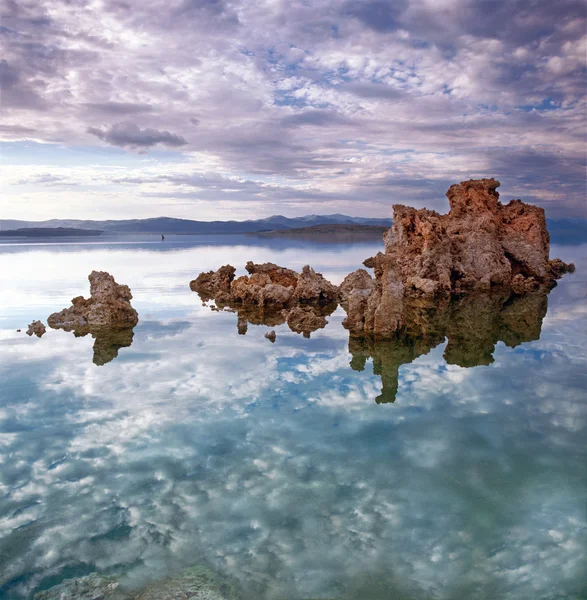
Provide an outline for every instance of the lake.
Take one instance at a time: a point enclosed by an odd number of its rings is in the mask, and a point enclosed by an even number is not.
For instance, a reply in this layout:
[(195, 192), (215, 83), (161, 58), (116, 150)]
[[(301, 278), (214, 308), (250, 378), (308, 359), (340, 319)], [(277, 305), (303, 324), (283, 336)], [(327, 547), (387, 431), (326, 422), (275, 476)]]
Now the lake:
[[(552, 247), (551, 255), (576, 263), (576, 272), (563, 278), (540, 308), (530, 308), (529, 323), (517, 317), (479, 337), (475, 310), (463, 321), (452, 319), (453, 341), (414, 339), (372, 347), (357, 345), (341, 325), (345, 313), (340, 307), (328, 317), (328, 325), (306, 337), (290, 331), (286, 324), (269, 327), (250, 323), (242, 336), (234, 312), (212, 312), (187, 285), (200, 273), (230, 263), (243, 275), (246, 261), (271, 262), (298, 270), (308, 263), (335, 284), (383, 247), (380, 241), (340, 244), (233, 236), (131, 236), (110, 239), (0, 243), (0, 597), (6, 600), (30, 599), (44, 589), (56, 599), (61, 582), (94, 574), (114, 578), (128, 595), (198, 564), (216, 575), (241, 600), (520, 599), (577, 600), (587, 597), (587, 245)], [(131, 288), (141, 322), (123, 339), (96, 340), (50, 329), (41, 339), (24, 335), (28, 323), (68, 306), (72, 297), (89, 294), (88, 274), (94, 269), (107, 271)], [(272, 328), (277, 332), (275, 344), (263, 336)]]

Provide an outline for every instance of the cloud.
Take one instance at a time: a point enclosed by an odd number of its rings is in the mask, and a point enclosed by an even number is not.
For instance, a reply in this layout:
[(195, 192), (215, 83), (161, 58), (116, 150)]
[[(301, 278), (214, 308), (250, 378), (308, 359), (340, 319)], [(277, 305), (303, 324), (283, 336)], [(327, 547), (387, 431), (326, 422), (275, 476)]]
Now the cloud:
[(407, 100), (405, 93), (391, 86), (379, 83), (348, 83), (341, 86), (341, 90), (348, 92), (357, 96), (365, 98), (395, 100), (400, 99)]
[(378, 32), (387, 32), (394, 31), (400, 27), (399, 19), (408, 5), (408, 0), (361, 0), (353, 2), (346, 3), (344, 10), (345, 14), (358, 19), (366, 26)]
[(101, 102), (87, 103), (86, 106), (88, 109), (110, 115), (125, 115), (149, 112), (153, 112), (154, 107), (148, 104), (133, 103), (127, 102), (115, 102), (112, 101), (108, 102)]
[(334, 112), (325, 110), (309, 110), (285, 117), (281, 120), (281, 124), (285, 127), (291, 127), (314, 126), (323, 127), (335, 125), (350, 125), (354, 124), (351, 120)]
[(18, 69), (8, 64), (7, 60), (0, 60), (0, 105), (9, 108), (20, 110), (44, 110), (48, 107), (46, 103), (37, 91), (25, 81), (23, 81)]
[(107, 130), (103, 130), (96, 127), (89, 127), (87, 131), (91, 134), (108, 143), (116, 146), (136, 148), (149, 148), (159, 143), (171, 147), (179, 147), (187, 144), (187, 141), (181, 136), (165, 131), (161, 131), (149, 128), (141, 129), (135, 124), (129, 123), (116, 123)]
[[(119, 0), (89, 5), (74, 11), (72, 2), (7, 2), (1, 33), (6, 51), (2, 63), (3, 140), (32, 140), (80, 149), (73, 163), (96, 165), (104, 153), (97, 140), (128, 150), (153, 148), (175, 150), (174, 164), (191, 162), (192, 171), (209, 172), (293, 188), (309, 185), (323, 191), (325, 203), (338, 194), (342, 199), (334, 213), (353, 208), (385, 217), (398, 194), (404, 204), (432, 196), (429, 180), (439, 192), (430, 208), (446, 210), (443, 185), (477, 175), (500, 177), (506, 190), (516, 187), (547, 208), (549, 216), (585, 215), (584, 129), (585, 125), (586, 43), (584, 2), (535, 0), (486, 2), (475, 0), (378, 0), (263, 3), (192, 0), (147, 0), (138, 5)], [(529, 162), (516, 161), (519, 171), (499, 157), (535, 152), (559, 157), (548, 171)], [(7, 189), (14, 212), (28, 203), (33, 211), (50, 208), (31, 196), (23, 200), (20, 191)], [(87, 179), (85, 205), (79, 195), (73, 200), (89, 216), (93, 179)], [(274, 201), (268, 196), (259, 200), (256, 216), (274, 212)], [(159, 214), (157, 203), (142, 202), (143, 210)], [(98, 161), (86, 149), (93, 141)], [(365, 202), (364, 189), (374, 192), (378, 193)], [(323, 212), (318, 196), (312, 212)], [(286, 204), (291, 215), (302, 207)], [(196, 124), (198, 136), (187, 133)], [(236, 195), (231, 208), (239, 211)], [(210, 199), (207, 211), (217, 210)], [(410, 178), (417, 185), (403, 185)]]
[(64, 178), (60, 176), (54, 175), (50, 173), (40, 173), (26, 178), (20, 179), (16, 182), (18, 185), (43, 184), (50, 184), (62, 182)]

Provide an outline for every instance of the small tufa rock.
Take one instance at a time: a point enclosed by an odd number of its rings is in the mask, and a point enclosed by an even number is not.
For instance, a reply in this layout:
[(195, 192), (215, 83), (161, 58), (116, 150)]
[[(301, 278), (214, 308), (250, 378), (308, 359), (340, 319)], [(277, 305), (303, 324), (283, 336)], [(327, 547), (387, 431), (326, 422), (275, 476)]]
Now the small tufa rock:
[[(46, 327), (41, 321), (37, 320), (30, 323), (26, 332), (27, 336), (32, 336), (33, 334), (40, 338), (46, 333)], [(20, 329), (16, 331), (21, 331)]]
[(264, 334), (264, 337), (273, 343), (276, 341), (276, 334), (275, 330), (272, 330)]
[(190, 289), (201, 294), (206, 299), (212, 298), (221, 292), (228, 293), (235, 275), (236, 269), (230, 265), (226, 265), (215, 271), (211, 271), (202, 273), (194, 280), (190, 281)]
[(570, 273), (574, 273), (575, 269), (575, 265), (572, 263), (564, 263), (560, 258), (556, 258), (549, 261), (548, 267), (551, 274), (554, 279), (559, 279), (565, 274)]
[(293, 298), (298, 301), (304, 303), (320, 303), (325, 304), (338, 301), (338, 288), (325, 279), (320, 273), (316, 273), (309, 265), (303, 267), (294, 291)]
[(72, 306), (49, 316), (48, 323), (50, 327), (69, 330), (95, 327), (132, 326), (138, 324), (138, 315), (136, 311), (131, 305), (132, 294), (128, 286), (118, 284), (110, 273), (104, 272), (92, 271), (88, 278), (90, 282), (90, 296), (87, 300), (81, 296), (72, 299)]

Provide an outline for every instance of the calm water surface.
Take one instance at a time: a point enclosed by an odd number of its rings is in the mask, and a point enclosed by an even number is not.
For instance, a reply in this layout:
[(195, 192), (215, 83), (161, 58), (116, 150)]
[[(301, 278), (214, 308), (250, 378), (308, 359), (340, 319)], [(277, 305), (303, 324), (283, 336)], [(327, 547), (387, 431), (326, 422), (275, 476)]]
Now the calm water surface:
[[(235, 314), (211, 312), (187, 286), (198, 273), (231, 262), (243, 275), (246, 261), (270, 261), (299, 270), (307, 262), (336, 284), (382, 244), (328, 245), (281, 241), (260, 243), (248, 237), (170, 237), (163, 243), (153, 237), (60, 243), (0, 244), (0, 598), (24, 600), (67, 579), (95, 572), (118, 577), (126, 589), (135, 589), (192, 565), (204, 565), (236, 585), (244, 600), (354, 599), (585, 599), (587, 539), (587, 245), (553, 248), (552, 254), (577, 263), (577, 273), (565, 277), (550, 295), (539, 339), (510, 347), (499, 341), (485, 365), (466, 368), (445, 362), (446, 341), (422, 355), (409, 351), (398, 373), (396, 402), (377, 404), (382, 384), (368, 357), (363, 371), (351, 354), (341, 308), (329, 317), (329, 325), (307, 339), (279, 325), (275, 345), (263, 337), (270, 328), (250, 324), (246, 335), (238, 334)], [(140, 322), (129, 339), (94, 347), (94, 339), (51, 329), (39, 340), (15, 331), (66, 306), (75, 295), (88, 295), (90, 270), (106, 270), (131, 287)]]

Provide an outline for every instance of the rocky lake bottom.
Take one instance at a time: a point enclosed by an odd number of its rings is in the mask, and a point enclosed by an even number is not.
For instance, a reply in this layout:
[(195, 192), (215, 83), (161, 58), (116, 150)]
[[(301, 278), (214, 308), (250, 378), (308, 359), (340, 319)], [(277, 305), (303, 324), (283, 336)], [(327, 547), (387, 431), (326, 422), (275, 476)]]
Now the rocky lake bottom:
[[(8, 600), (166, 600), (184, 598), (215, 600), (528, 600), (582, 600), (587, 591), (587, 244), (552, 248), (551, 255), (576, 263), (576, 272), (563, 277), (548, 296), (523, 303), (500, 299), (452, 306), (431, 331), (416, 329), (400, 339), (381, 341), (349, 338), (340, 306), (325, 316), (329, 324), (304, 337), (281, 321), (209, 309), (188, 286), (198, 274), (231, 263), (243, 274), (245, 262), (272, 262), (298, 270), (308, 263), (336, 285), (382, 247), (380, 240), (326, 244), (305, 240), (261, 240), (245, 236), (129, 236), (110, 239), (0, 243), (0, 598)], [(105, 270), (130, 287), (140, 319), (134, 329), (78, 334), (48, 328), (42, 338), (24, 335), (28, 324), (68, 305), (73, 297), (86, 294), (91, 270)], [(274, 329), (275, 342), (264, 336)]]

